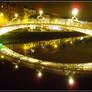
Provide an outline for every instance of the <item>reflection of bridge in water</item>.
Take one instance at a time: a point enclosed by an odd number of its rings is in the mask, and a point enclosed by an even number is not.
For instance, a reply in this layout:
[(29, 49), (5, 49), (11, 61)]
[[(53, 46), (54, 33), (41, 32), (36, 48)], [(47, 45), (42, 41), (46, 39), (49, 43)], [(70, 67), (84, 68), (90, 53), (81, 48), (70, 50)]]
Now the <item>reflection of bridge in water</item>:
[[(92, 71), (92, 63), (78, 63), (74, 64), (70, 63), (69, 64), (65, 63), (57, 63), (48, 61), (44, 61), (40, 60), (25, 56), (13, 51), (5, 46), (3, 45), (1, 49), (1, 53), (5, 55), (5, 57), (11, 61), (13, 63), (26, 65), (30, 67), (34, 66), (35, 68), (40, 67), (42, 69), (46, 70), (50, 70), (58, 72), (67, 73), (65, 74), (74, 73), (79, 73), (81, 72), (88, 73), (84, 71), (86, 71), (90, 71), (88, 72)], [(62, 22), (56, 22), (52, 25), (51, 23), (53, 22), (49, 23), (51, 24), (47, 23), (47, 24), (44, 23), (47, 22), (43, 20), (43, 21), (44, 22), (40, 21), (36, 23), (36, 22), (35, 20), (35, 25), (33, 21), (31, 21), (27, 23), (21, 23), (10, 25), (12, 26), (8, 25), (9, 26), (5, 27), (0, 28), (0, 35), (4, 34), (11, 31), (21, 28), (23, 28), (27, 27), (34, 28), (34, 26), (36, 26), (41, 25), (39, 26), (47, 25), (48, 24), (49, 30), (51, 26), (51, 25), (53, 26), (56, 25), (57, 27), (56, 26), (55, 30), (59, 30), (57, 29), (62, 30), (59, 28), (65, 28), (71, 30), (73, 30), (87, 34), (90, 36), (92, 36), (92, 31), (90, 29), (86, 29), (84, 28), (84, 24), (80, 24), (82, 25), (79, 27), (80, 23), (75, 24), (77, 23), (74, 24), (74, 26), (72, 22), (69, 22), (71, 24), (67, 24), (69, 23), (67, 22), (66, 22), (62, 24)], [(58, 23), (60, 24), (57, 24)], [(33, 24), (33, 27), (32, 26)]]

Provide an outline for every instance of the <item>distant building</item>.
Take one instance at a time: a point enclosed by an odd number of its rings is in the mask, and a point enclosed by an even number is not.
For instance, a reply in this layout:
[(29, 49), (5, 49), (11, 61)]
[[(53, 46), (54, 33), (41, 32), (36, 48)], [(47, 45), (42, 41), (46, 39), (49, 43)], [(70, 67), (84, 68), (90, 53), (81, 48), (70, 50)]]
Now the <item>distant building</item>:
[(16, 11), (16, 8), (14, 7), (16, 7), (15, 3), (9, 2), (5, 2), (3, 3), (4, 2), (0, 3), (1, 8), (0, 6), (0, 11), (4, 13), (5, 14), (3, 15), (9, 19), (13, 18), (14, 15)]
[(31, 8), (24, 8), (24, 15), (28, 17), (29, 18), (35, 18), (36, 14), (37, 16), (37, 11), (35, 9)]
[(56, 15), (51, 13), (47, 13), (46, 16), (48, 18), (58, 18), (58, 16), (56, 16)]

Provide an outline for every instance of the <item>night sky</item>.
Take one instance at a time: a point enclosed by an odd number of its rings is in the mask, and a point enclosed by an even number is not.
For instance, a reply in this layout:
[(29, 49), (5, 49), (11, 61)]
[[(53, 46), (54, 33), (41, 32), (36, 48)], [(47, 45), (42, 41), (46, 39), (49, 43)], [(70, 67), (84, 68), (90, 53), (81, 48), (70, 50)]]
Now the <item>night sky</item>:
[(44, 11), (44, 13), (49, 13), (54, 14), (60, 17), (72, 17), (72, 9), (74, 8), (78, 8), (79, 10), (78, 16), (76, 16), (82, 19), (87, 19), (92, 18), (92, 11), (91, 13), (92, 9), (92, 2), (16, 2), (16, 4), (18, 7), (22, 7), (25, 6), (29, 8), (33, 8), (39, 10), (39, 9), (43, 9)]

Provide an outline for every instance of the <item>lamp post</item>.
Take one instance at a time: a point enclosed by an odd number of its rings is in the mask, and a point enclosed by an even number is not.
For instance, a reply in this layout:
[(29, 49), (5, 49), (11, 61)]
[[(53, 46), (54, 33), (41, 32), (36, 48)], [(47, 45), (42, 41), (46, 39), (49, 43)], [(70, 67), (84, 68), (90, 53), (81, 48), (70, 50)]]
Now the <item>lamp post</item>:
[(43, 15), (43, 10), (39, 10), (39, 16), (37, 16), (38, 22), (40, 19), (40, 23), (44, 21), (45, 19), (45, 17), (41, 15)]
[(39, 10), (40, 17), (41, 15), (42, 17), (43, 11), (44, 10)]
[(15, 13), (13, 21), (14, 19), (15, 21), (16, 24), (18, 20), (18, 13)]
[(76, 8), (74, 8), (72, 12), (72, 13), (75, 17), (78, 13), (78, 9)]
[(78, 11), (78, 9), (76, 8), (74, 8), (72, 12), (73, 17), (72, 18), (72, 19), (77, 20), (76, 15), (77, 17)]
[(18, 16), (17, 12), (16, 14), (15, 12), (15, 18), (19, 17)]

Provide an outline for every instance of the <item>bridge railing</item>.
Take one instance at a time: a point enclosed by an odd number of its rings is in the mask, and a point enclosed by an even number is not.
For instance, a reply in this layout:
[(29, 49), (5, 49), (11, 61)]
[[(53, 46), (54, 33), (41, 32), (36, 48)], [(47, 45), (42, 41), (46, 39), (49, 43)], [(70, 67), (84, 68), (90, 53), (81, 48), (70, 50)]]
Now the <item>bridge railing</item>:
[(24, 21), (16, 22), (10, 22), (7, 24), (16, 24), (27, 23), (40, 24), (71, 24), (72, 23), (73, 25), (73, 22), (71, 22), (71, 19), (43, 19), (45, 20), (39, 19), (29, 19), (28, 21)]
[(7, 24), (5, 25), (10, 25), (23, 24), (31, 24), (36, 25), (34, 24), (39, 25), (59, 25), (72, 26), (84, 28), (92, 28), (92, 22), (82, 21), (72, 21), (72, 19), (30, 19), (26, 21), (22, 21), (10, 22)]

